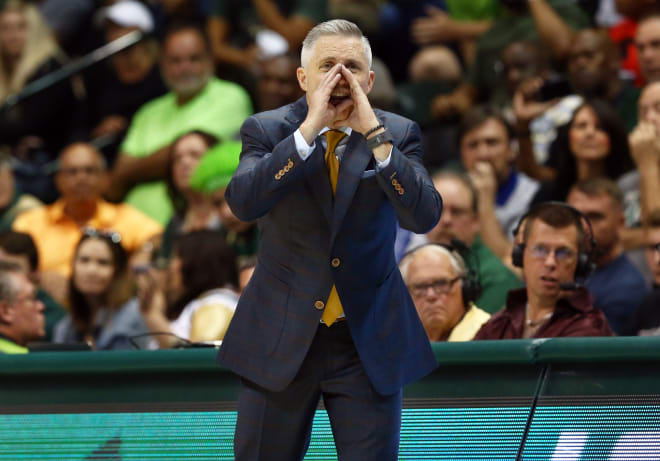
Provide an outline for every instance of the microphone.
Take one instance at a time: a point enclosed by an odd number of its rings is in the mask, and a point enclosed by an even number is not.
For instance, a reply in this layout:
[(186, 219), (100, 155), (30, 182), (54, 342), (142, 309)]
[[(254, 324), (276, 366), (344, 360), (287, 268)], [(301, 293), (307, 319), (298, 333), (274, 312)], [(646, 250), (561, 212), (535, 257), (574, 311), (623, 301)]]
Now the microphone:
[(580, 283), (574, 282), (563, 282), (559, 284), (559, 286), (560, 290), (567, 291), (575, 291), (579, 289), (584, 287), (585, 285)]

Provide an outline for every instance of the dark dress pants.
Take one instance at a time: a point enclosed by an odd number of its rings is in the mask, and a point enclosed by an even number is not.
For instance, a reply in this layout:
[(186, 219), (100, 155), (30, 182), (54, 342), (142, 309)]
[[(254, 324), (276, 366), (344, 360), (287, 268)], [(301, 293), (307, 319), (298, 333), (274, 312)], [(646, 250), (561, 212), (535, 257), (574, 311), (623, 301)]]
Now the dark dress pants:
[(374, 390), (365, 372), (354, 345), (346, 321), (339, 321), (328, 327), (321, 324), (300, 370), (290, 385), (283, 392), (272, 392), (246, 380), (242, 380), (238, 404), (238, 416), (234, 441), (235, 459), (239, 461), (294, 461), (303, 459), (309, 444), (314, 414), (321, 395), (329, 417), (339, 461), (393, 461), (397, 460), (401, 419), (401, 391), (392, 395), (382, 396)]

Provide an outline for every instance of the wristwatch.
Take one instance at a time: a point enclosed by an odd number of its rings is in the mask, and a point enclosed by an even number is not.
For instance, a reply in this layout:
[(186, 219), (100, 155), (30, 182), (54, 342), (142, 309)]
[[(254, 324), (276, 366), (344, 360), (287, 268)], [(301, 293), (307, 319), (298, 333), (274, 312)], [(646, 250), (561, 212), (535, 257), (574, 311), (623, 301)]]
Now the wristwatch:
[(393, 141), (393, 136), (386, 127), (385, 130), (378, 134), (368, 139), (367, 140), (367, 147), (372, 150), (381, 145), (385, 143)]

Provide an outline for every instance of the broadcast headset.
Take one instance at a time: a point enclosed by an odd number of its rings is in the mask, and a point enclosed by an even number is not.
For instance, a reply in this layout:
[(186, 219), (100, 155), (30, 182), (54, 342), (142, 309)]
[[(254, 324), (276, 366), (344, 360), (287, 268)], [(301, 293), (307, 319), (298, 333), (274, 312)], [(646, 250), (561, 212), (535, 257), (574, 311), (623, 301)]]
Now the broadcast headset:
[[(580, 232), (584, 237), (586, 245), (581, 243), (579, 246), (578, 259), (575, 274), (575, 278), (584, 280), (588, 278), (595, 268), (593, 261), (593, 255), (596, 245), (593, 233), (592, 225), (588, 217), (575, 208), (563, 202), (555, 201), (546, 201), (538, 204), (529, 209), (520, 219), (513, 232), (514, 239), (517, 237), (521, 227), (525, 221), (530, 218), (535, 218), (543, 209), (551, 207), (560, 207), (570, 211), (574, 218), (574, 222)], [(526, 244), (527, 243), (523, 242), (514, 244), (512, 252), (512, 264), (516, 267), (523, 268), (523, 256)], [(573, 282), (560, 284), (561, 288), (565, 290), (575, 290), (583, 285)], [(584, 223), (586, 223), (586, 230)]]

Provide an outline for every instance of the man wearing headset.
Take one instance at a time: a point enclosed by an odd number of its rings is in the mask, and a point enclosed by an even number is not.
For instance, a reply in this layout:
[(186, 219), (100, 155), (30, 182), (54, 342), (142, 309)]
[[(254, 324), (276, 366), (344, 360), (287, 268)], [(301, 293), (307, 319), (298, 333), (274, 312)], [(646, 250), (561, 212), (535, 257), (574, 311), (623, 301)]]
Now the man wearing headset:
[[(594, 244), (587, 218), (570, 206), (550, 201), (533, 207), (528, 214), (522, 217), (516, 232), (516, 242), (512, 256), (513, 264), (520, 267), (527, 287), (510, 291), (505, 307), (484, 324), (474, 339), (510, 339), (579, 336), (612, 336), (612, 331), (602, 311), (593, 307), (588, 290), (575, 281), (588, 276), (591, 269), (591, 254)], [(583, 223), (587, 223), (588, 234)]]
[(479, 297), (480, 287), (476, 275), (470, 273), (461, 255), (452, 248), (439, 244), (425, 244), (406, 254), (400, 263), (399, 267), (404, 281), (409, 290), (419, 316), (430, 341), (470, 341), (482, 325), (490, 318), (490, 314), (478, 308), (473, 301)]

